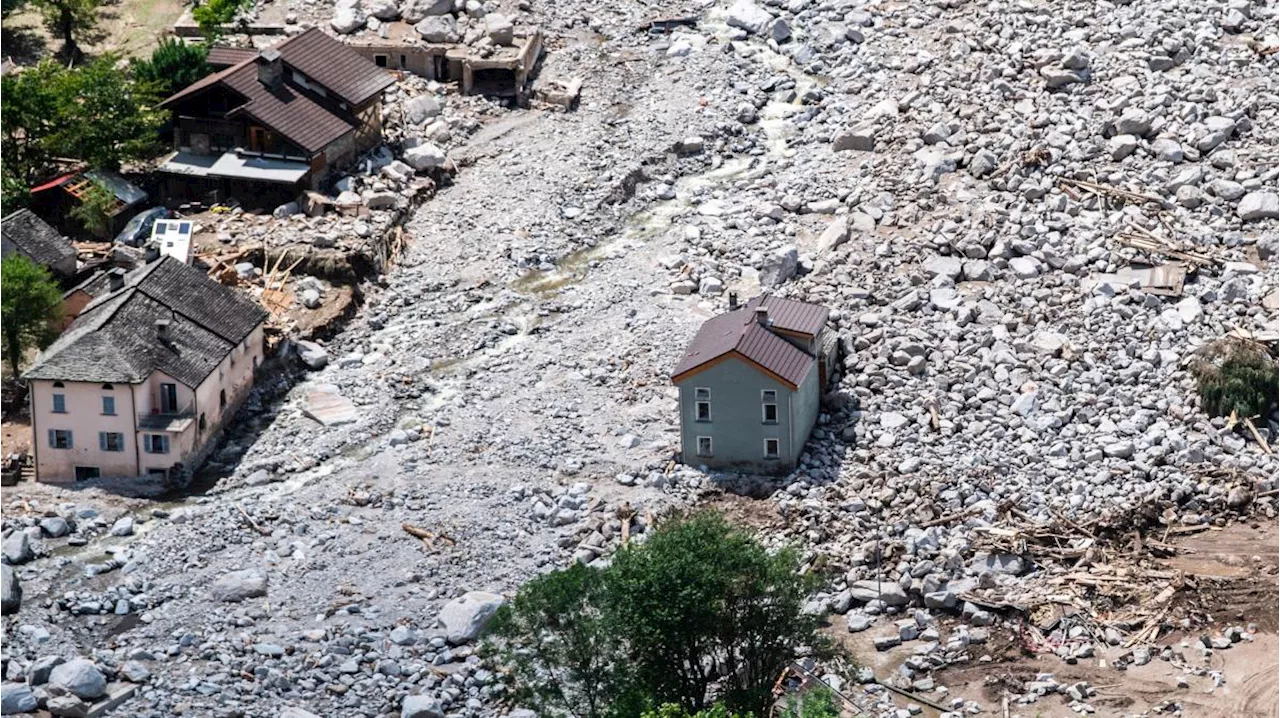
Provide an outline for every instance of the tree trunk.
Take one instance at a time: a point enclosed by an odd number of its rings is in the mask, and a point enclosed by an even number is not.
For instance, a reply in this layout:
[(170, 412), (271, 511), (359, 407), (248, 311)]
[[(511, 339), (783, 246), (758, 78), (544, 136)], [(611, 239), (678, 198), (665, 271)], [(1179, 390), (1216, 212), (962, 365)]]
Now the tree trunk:
[(18, 332), (6, 330), (4, 334), (5, 347), (11, 370), (13, 380), (18, 380), (20, 373), (20, 364), (22, 349)]
[(72, 64), (77, 64), (83, 55), (74, 37), (74, 20), (70, 8), (63, 8), (59, 19), (60, 33), (64, 42), (64, 52), (66, 53), (68, 61)]

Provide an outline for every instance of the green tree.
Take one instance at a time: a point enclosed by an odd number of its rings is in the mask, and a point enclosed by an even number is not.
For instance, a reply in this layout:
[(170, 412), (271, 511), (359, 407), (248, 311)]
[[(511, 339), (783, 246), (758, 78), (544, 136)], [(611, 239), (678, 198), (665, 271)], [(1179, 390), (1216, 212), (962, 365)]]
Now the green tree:
[[(629, 717), (657, 709), (659, 718), (672, 709), (696, 715), (705, 710), (714, 684), (725, 712), (767, 714), (773, 682), (802, 645), (821, 658), (831, 654), (831, 645), (818, 632), (818, 618), (800, 611), (818, 579), (800, 575), (798, 555), (790, 549), (770, 553), (747, 532), (730, 526), (719, 514), (705, 513), (664, 523), (645, 540), (621, 548), (605, 570), (577, 567), (539, 577), (524, 587), (495, 623), (493, 641), (512, 670), (517, 695), (546, 715), (582, 718)], [(728, 718), (712, 713), (703, 718)]]
[(135, 61), (130, 67), (134, 79), (155, 86), (161, 95), (167, 96), (192, 84), (210, 73), (211, 69), (207, 62), (208, 46), (204, 44), (190, 44), (174, 38), (164, 38), (149, 59)]
[(502, 638), (497, 647), (504, 662), (512, 668), (516, 681), (516, 699), (547, 716), (571, 715), (581, 718), (597, 718), (611, 714), (611, 705), (626, 681), (625, 666), (615, 637), (602, 610), (604, 585), (601, 571), (576, 563), (572, 568), (539, 576), (524, 585), (513, 600), (499, 611), (491, 625), (491, 632)]
[(66, 71), (53, 61), (46, 59), (33, 67), (5, 76), (0, 82), (0, 132), (3, 136), (0, 148), (4, 171), (17, 182), (28, 186), (41, 176), (49, 166), (51, 155), (47, 140), (56, 127), (58, 99), (54, 90), (54, 79)]
[(78, 62), (84, 56), (79, 44), (79, 40), (87, 40), (97, 24), (99, 8), (103, 0), (32, 0), (43, 16), (45, 24), (49, 32), (63, 40), (63, 55), (73, 64)]
[(2, 182), (2, 193), (0, 193), (0, 216), (7, 216), (13, 212), (27, 205), (29, 201), (29, 189), (26, 183), (9, 171), (7, 164), (0, 166), (0, 182)]
[(192, 14), (202, 32), (208, 40), (213, 40), (221, 36), (223, 26), (233, 21), (241, 9), (251, 4), (253, 0), (208, 0), (201, 5), (193, 9)]
[(831, 645), (818, 633), (819, 619), (800, 611), (808, 596), (817, 588), (817, 576), (799, 574), (799, 556), (789, 548), (771, 554), (747, 532), (733, 527), (720, 514), (704, 513), (665, 525), (645, 543), (621, 548), (608, 569), (608, 599), (616, 614), (619, 633), (628, 637), (630, 658), (639, 683), (661, 703), (675, 702), (693, 713), (704, 708), (711, 684), (719, 679), (720, 697), (731, 711), (765, 711), (770, 700), (772, 684), (781, 670), (794, 658), (797, 645), (810, 647), (820, 654), (828, 653)]
[(158, 129), (164, 122), (164, 113), (156, 109), (159, 98), (155, 86), (148, 82), (136, 81), (117, 68), (118, 58), (108, 53), (79, 68), (57, 75), (54, 79), (54, 91), (57, 102), (57, 123), (48, 138), (49, 148), (55, 155), (78, 158), (99, 169), (115, 170), (126, 160), (150, 158), (160, 149)]
[(0, 284), (4, 285), (0, 297), (0, 331), (3, 335), (4, 354), (9, 363), (14, 377), (18, 376), (24, 352), (32, 346), (43, 348), (56, 337), (55, 322), (61, 317), (61, 293), (47, 269), (37, 265), (21, 255), (14, 254), (0, 262)]
[(787, 700), (788, 706), (782, 718), (839, 718), (840, 711), (835, 701), (834, 692), (830, 689), (819, 685), (799, 696), (793, 695)]
[(1277, 387), (1280, 377), (1276, 363), (1262, 345), (1241, 339), (1225, 339), (1207, 345), (1196, 353), (1190, 369), (1197, 382), (1202, 407), (1212, 416), (1228, 416), (1234, 413), (1242, 420), (1260, 416), (1266, 418), (1277, 406)]
[(80, 198), (80, 204), (70, 210), (69, 214), (75, 219), (80, 222), (89, 233), (99, 236), (105, 236), (110, 226), (111, 212), (115, 209), (116, 197), (110, 189), (98, 182), (91, 182)]

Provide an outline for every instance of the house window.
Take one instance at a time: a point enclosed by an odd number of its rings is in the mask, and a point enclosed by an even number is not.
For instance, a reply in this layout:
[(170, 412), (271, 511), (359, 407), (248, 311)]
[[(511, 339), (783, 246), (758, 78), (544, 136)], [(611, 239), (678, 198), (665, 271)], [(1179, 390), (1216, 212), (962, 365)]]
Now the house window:
[(150, 476), (157, 477), (166, 477), (168, 472), (167, 469), (161, 468), (148, 468), (146, 473)]
[(199, 417), (198, 426), (198, 430), (201, 432), (205, 431), (207, 425), (206, 422), (205, 414), (202, 412)]
[(63, 414), (68, 412), (66, 410), (65, 394), (52, 394), (52, 409), (53, 413)]
[(55, 449), (73, 449), (73, 438), (72, 431), (59, 429), (50, 429), (48, 434), (49, 438), (49, 447)]
[(769, 459), (775, 459), (779, 457), (779, 439), (773, 438), (766, 438), (764, 441), (764, 458)]
[(697, 455), (699, 456), (708, 457), (713, 456), (713, 444), (712, 437), (704, 436), (699, 436), (697, 439)]
[(388, 65), (388, 55), (376, 54), (374, 56), (374, 61), (376, 66), (382, 68), (386, 68)]
[(168, 383), (162, 383), (160, 386), (160, 409), (161, 413), (177, 413), (177, 397), (176, 384)]
[(100, 467), (76, 466), (75, 469), (75, 481), (81, 481), (100, 478)]
[(124, 434), (116, 432), (99, 432), (100, 445), (100, 449), (105, 452), (124, 452)]
[(114, 390), (114, 388), (112, 384), (108, 383), (104, 383), (101, 388), (105, 391), (109, 391)]
[(762, 398), (762, 422), (768, 424), (776, 424), (778, 421), (777, 398), (777, 394), (775, 390), (764, 390), (761, 392)]
[(695, 415), (696, 421), (703, 422), (707, 422), (711, 421), (710, 410), (710, 388), (695, 388)]
[(227, 400), (225, 388), (220, 391), (219, 399), (220, 403), (220, 408), (225, 408), (227, 404)]
[(146, 453), (157, 454), (165, 454), (169, 453), (169, 436), (162, 434), (144, 434), (144, 449)]
[(104, 396), (102, 399), (102, 413), (109, 416), (116, 415), (115, 398), (108, 396)]
[(404, 53), (399, 56), (399, 68), (403, 69), (407, 68), (407, 57)]

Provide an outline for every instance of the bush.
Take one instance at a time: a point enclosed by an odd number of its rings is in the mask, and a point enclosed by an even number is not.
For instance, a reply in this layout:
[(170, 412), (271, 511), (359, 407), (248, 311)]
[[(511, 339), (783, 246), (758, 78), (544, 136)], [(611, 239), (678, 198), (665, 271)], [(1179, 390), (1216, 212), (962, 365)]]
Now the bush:
[(190, 44), (174, 38), (164, 38), (149, 59), (133, 61), (131, 71), (135, 80), (152, 84), (161, 96), (166, 97), (208, 75), (213, 69), (207, 64), (208, 46), (203, 44)]
[(822, 686), (818, 686), (799, 696), (791, 696), (788, 701), (788, 706), (782, 718), (839, 718), (840, 712), (835, 700), (834, 692), (829, 688)]
[(723, 703), (717, 703), (708, 709), (691, 714), (676, 704), (666, 704), (656, 710), (645, 712), (641, 718), (754, 718), (754, 714), (749, 713), (743, 714), (731, 713)]
[(705, 513), (663, 524), (644, 542), (622, 547), (607, 568), (598, 570), (580, 566), (542, 576), (523, 587), (494, 623), (494, 644), (512, 670), (517, 695), (544, 715), (592, 718), (641, 715), (656, 708), (663, 717), (668, 704), (695, 716), (706, 708), (713, 684), (726, 712), (767, 714), (773, 682), (802, 645), (821, 658), (831, 654), (830, 644), (818, 632), (818, 618), (800, 611), (817, 578), (798, 574), (799, 556), (790, 549), (771, 554), (748, 533), (730, 526), (719, 514)]
[(111, 212), (115, 209), (116, 198), (110, 189), (98, 182), (91, 182), (80, 198), (80, 204), (69, 210), (69, 215), (81, 223), (89, 233), (99, 236), (105, 236), (110, 226)]
[(1238, 418), (1268, 417), (1277, 405), (1277, 387), (1280, 377), (1276, 363), (1261, 345), (1241, 339), (1225, 339), (1210, 344), (1198, 351), (1190, 369), (1197, 382), (1202, 407), (1212, 416), (1229, 416), (1234, 412)]

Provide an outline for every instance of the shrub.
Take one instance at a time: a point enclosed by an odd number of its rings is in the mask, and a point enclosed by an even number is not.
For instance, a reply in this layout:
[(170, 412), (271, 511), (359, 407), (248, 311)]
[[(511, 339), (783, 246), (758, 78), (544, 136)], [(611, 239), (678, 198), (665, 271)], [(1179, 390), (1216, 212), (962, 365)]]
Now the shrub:
[(789, 697), (787, 709), (783, 714), (783, 718), (839, 718), (840, 712), (835, 700), (834, 692), (829, 688), (822, 686), (818, 686), (801, 695)]
[(800, 575), (798, 554), (788, 549), (771, 554), (747, 532), (730, 526), (719, 514), (705, 513), (665, 523), (644, 541), (620, 548), (609, 567), (599, 570), (578, 566), (529, 581), (494, 623), (493, 643), (512, 670), (517, 695), (545, 715), (591, 718), (640, 715), (653, 710), (661, 718), (673, 709), (698, 716), (706, 707), (713, 684), (723, 706), (700, 718), (730, 718), (730, 714), (767, 713), (773, 682), (801, 645), (819, 656), (831, 655), (831, 645), (818, 632), (818, 619), (800, 611), (818, 579)]
[(166, 97), (208, 75), (212, 71), (207, 62), (208, 46), (203, 44), (190, 44), (174, 38), (164, 38), (149, 59), (133, 61), (131, 71), (135, 80), (152, 84), (159, 94)]
[(97, 182), (91, 182), (80, 198), (80, 204), (70, 210), (69, 215), (80, 222), (89, 233), (100, 236), (105, 236), (110, 225), (111, 212), (115, 209), (116, 197), (107, 187)]
[(1245, 340), (1232, 338), (1211, 343), (1198, 351), (1191, 365), (1191, 371), (1197, 382), (1202, 407), (1212, 416), (1228, 416), (1234, 412), (1238, 418), (1267, 417), (1277, 406), (1277, 387), (1280, 377), (1276, 363), (1261, 345)]
[(709, 708), (691, 715), (677, 704), (665, 704), (661, 708), (645, 712), (641, 718), (754, 718), (754, 714), (749, 713), (743, 714), (731, 713), (723, 703), (717, 703)]

